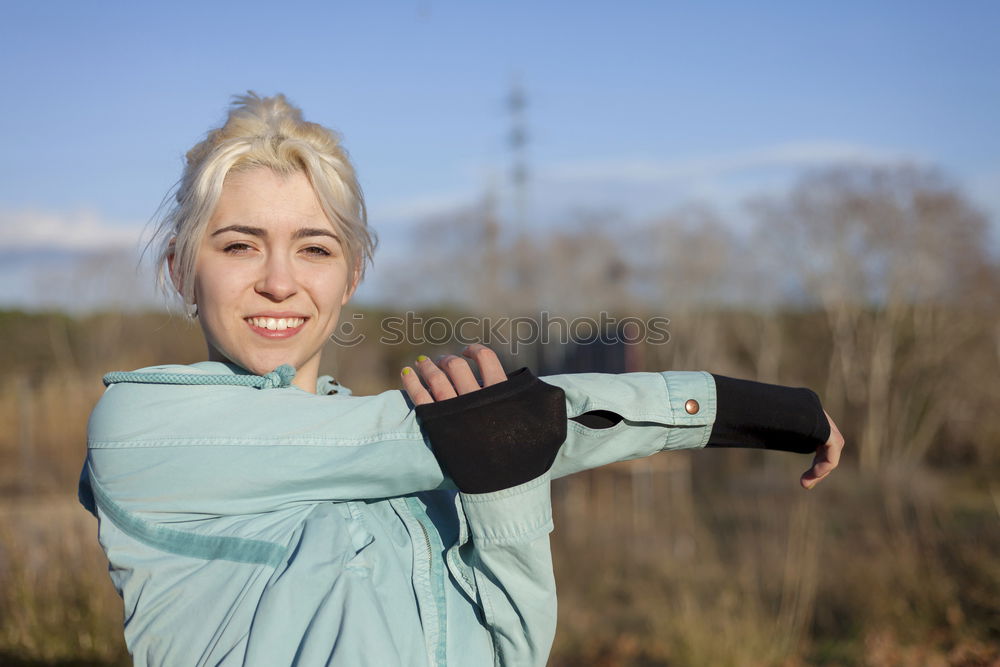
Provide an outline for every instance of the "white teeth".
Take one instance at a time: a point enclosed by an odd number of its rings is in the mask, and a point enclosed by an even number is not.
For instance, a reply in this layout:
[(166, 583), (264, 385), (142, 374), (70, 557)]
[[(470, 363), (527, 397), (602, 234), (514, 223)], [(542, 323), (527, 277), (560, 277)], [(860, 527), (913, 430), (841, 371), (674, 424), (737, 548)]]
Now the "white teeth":
[(284, 330), (301, 326), (305, 322), (304, 318), (276, 318), (252, 317), (246, 319), (254, 326), (260, 328), (265, 328), (269, 330)]

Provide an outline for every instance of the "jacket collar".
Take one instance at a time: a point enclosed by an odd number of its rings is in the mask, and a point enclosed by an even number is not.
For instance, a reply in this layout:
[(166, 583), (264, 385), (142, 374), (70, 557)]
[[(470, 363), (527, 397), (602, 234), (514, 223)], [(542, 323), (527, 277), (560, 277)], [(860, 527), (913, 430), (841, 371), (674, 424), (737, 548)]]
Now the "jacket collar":
[[(231, 362), (209, 361), (202, 361), (190, 365), (209, 374), (224, 375), (253, 375), (252, 373), (240, 366)], [(316, 391), (317, 395), (351, 395), (351, 390), (338, 383), (331, 375), (320, 375), (317, 379)]]

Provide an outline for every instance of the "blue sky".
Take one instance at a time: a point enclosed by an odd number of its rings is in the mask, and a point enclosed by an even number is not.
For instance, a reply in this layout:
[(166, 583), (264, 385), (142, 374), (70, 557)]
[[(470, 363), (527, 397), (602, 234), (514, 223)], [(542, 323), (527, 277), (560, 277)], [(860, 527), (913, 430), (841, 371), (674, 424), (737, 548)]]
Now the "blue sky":
[(509, 121), (502, 102), (514, 77), (527, 91), (532, 216), (542, 225), (575, 207), (605, 207), (644, 217), (698, 198), (726, 209), (755, 191), (783, 186), (800, 169), (845, 160), (868, 162), (917, 161), (942, 167), (995, 221), (1000, 215), (1000, 2), (682, 3), (467, 3), (422, 0), (406, 2), (7, 3), (0, 26), (1, 125), (5, 142), (0, 167), (0, 305), (59, 299), (50, 289), (40, 295), (38, 273), (82, 250), (131, 244), (179, 173), (186, 149), (222, 119), (230, 95), (250, 89), (266, 94), (283, 91), (312, 119), (342, 131), (360, 173), (372, 217), (389, 261), (405, 252), (405, 232), (417, 219), (474, 202), (492, 185), (503, 195), (510, 158), (505, 142)]

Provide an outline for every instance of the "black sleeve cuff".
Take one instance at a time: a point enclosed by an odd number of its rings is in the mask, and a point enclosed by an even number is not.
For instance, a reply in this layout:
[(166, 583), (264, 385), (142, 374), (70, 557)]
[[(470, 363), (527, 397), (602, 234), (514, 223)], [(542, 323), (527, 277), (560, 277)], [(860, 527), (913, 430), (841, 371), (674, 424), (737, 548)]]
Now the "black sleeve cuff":
[(726, 377), (712, 374), (716, 384), (717, 404), (717, 416), (706, 447), (739, 447), (758, 448), (805, 453), (813, 453), (830, 438), (830, 427), (817, 394), (808, 388), (794, 388)]
[(468, 493), (486, 493), (516, 486), (539, 476), (550, 468), (560, 447), (566, 438), (567, 422), (564, 392), (561, 388), (545, 383), (534, 376), (528, 368), (522, 368), (509, 374), (506, 381), (454, 398), (418, 406), (414, 410), (439, 462), (461, 491)]

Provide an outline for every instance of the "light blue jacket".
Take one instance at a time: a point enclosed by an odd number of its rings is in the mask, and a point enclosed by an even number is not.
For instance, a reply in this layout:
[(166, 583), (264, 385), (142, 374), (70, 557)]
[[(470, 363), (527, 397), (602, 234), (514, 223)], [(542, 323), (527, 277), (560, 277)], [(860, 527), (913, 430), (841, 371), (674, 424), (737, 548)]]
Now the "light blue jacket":
[[(595, 431), (569, 420), (567, 437), (550, 472), (521, 486), (489, 494), (458, 494), (440, 469), (401, 390), (356, 398), (324, 376), (315, 395), (288, 385), (288, 375), (253, 376), (238, 367), (213, 361), (186, 366), (161, 366), (109, 377), (111, 384), (91, 415), (80, 493), (83, 504), (99, 518), (99, 539), (110, 561), (110, 575), (125, 604), (125, 638), (136, 665), (414, 665), (545, 665), (555, 630), (556, 600), (548, 538), (552, 528), (549, 479), (665, 450), (702, 447), (707, 442), (716, 413), (714, 380), (705, 372), (558, 375), (541, 378), (565, 391), (568, 418), (599, 409), (625, 417), (614, 427)], [(692, 397), (702, 408), (692, 416), (683, 407)]]

